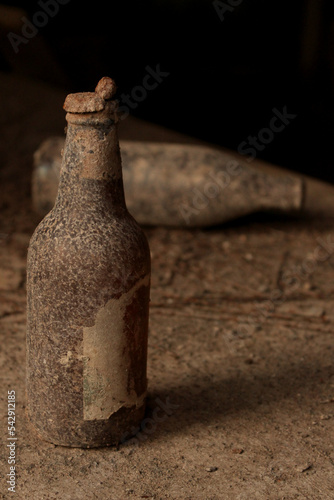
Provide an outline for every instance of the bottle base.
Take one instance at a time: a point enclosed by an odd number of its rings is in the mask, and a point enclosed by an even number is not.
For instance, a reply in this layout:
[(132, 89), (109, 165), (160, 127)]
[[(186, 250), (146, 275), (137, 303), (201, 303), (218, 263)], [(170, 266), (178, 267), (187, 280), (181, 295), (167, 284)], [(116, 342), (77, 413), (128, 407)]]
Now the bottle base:
[(140, 424), (144, 417), (145, 411), (145, 404), (138, 408), (134, 407), (128, 408), (121, 408), (107, 420), (95, 420), (78, 422), (75, 426), (63, 420), (55, 422), (45, 419), (45, 426), (41, 420), (36, 423), (27, 409), (26, 413), (28, 421), (37, 436), (42, 440), (58, 446), (87, 449), (92, 448), (117, 446), (134, 436), (139, 430)]

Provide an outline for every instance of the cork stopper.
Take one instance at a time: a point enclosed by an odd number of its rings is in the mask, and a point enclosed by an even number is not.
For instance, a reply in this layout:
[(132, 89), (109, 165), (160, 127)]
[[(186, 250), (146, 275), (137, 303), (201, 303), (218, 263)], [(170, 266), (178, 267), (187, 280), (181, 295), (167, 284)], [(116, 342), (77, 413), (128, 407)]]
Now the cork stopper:
[(115, 82), (109, 77), (103, 77), (98, 83), (94, 92), (71, 93), (66, 98), (63, 107), (66, 112), (73, 113), (92, 113), (104, 110), (107, 101), (111, 99), (115, 95), (116, 89)]
[(109, 77), (103, 77), (98, 83), (95, 89), (95, 93), (99, 95), (102, 99), (106, 100), (110, 100), (115, 95), (116, 91), (116, 85), (114, 81)]

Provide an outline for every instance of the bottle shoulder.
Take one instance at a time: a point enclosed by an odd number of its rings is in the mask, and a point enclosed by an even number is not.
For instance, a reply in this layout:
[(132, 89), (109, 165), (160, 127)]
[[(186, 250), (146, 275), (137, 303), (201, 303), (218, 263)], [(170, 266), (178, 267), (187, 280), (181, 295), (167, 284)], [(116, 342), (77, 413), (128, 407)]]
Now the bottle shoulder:
[(128, 211), (124, 211), (115, 215), (105, 214), (100, 217), (66, 217), (53, 209), (38, 225), (30, 240), (28, 255), (37, 254), (45, 258), (54, 259), (60, 255), (65, 259), (71, 255), (76, 256), (78, 260), (94, 261), (102, 258), (134, 261), (149, 259), (149, 247), (145, 233)]
[(31, 238), (31, 243), (44, 240), (48, 241), (52, 239), (58, 238), (71, 240), (80, 239), (84, 240), (97, 238), (98, 236), (115, 237), (117, 236), (117, 240), (136, 238), (142, 236), (145, 238), (144, 232), (140, 226), (126, 208), (113, 213), (103, 212), (95, 213), (80, 213), (72, 212), (68, 214), (54, 208), (47, 214), (37, 226)]
[(37, 287), (40, 294), (42, 290), (62, 290), (66, 297), (71, 291), (75, 294), (91, 294), (110, 298), (126, 292), (132, 288), (137, 282), (150, 275), (151, 266), (149, 246), (145, 234), (131, 216), (119, 217), (109, 221), (109, 227), (100, 227), (92, 222), (79, 230), (67, 220), (60, 225), (53, 220), (53, 215), (49, 214), (37, 227), (29, 245), (28, 254), (27, 270), (29, 287)]

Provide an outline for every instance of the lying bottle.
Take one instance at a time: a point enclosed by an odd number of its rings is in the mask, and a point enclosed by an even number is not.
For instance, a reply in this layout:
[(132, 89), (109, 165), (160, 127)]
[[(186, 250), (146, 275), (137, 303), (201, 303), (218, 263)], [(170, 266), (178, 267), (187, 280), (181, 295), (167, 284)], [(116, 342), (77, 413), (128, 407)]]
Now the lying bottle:
[(120, 153), (117, 135), (116, 103), (113, 99), (116, 84), (106, 76), (99, 83), (94, 93), (68, 94), (64, 104), (68, 125), (61, 170), (58, 194), (53, 208), (36, 229), (30, 241), (27, 270), (27, 411), (29, 419), (40, 437), (55, 444), (79, 447), (92, 447), (116, 444), (140, 422), (144, 415), (147, 384), (146, 371), (150, 275), (150, 253), (146, 238), (141, 228), (129, 213), (125, 204)]
[[(214, 148), (197, 145), (124, 141), (121, 144), (125, 192), (128, 209), (140, 224), (182, 227), (198, 227), (216, 225), (246, 215), (261, 211), (297, 212), (303, 208), (304, 196), (304, 180), (294, 175), (270, 175), (250, 166), (246, 161), (241, 162), (231, 155)], [(42, 215), (52, 206), (57, 188), (63, 143), (63, 139), (59, 137), (51, 137), (41, 144), (34, 156), (34, 169), (32, 185), (33, 201), (35, 210)]]

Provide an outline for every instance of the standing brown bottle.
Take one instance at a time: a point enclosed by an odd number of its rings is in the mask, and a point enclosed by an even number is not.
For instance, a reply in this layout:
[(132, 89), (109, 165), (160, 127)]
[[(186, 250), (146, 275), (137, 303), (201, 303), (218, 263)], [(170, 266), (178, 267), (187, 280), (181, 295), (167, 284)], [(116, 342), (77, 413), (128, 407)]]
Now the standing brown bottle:
[(31, 239), (28, 254), (27, 279), (28, 308), (27, 313), (27, 411), (29, 419), (42, 439), (64, 446), (90, 447), (115, 444), (143, 419), (147, 383), (146, 372), (150, 266), (149, 247), (143, 231), (126, 209), (123, 187), (121, 161), (117, 133), (116, 102), (112, 100), (115, 90), (115, 83), (105, 76), (99, 83), (94, 93), (68, 94), (64, 104), (68, 125), (58, 195), (54, 207), (38, 226)]

